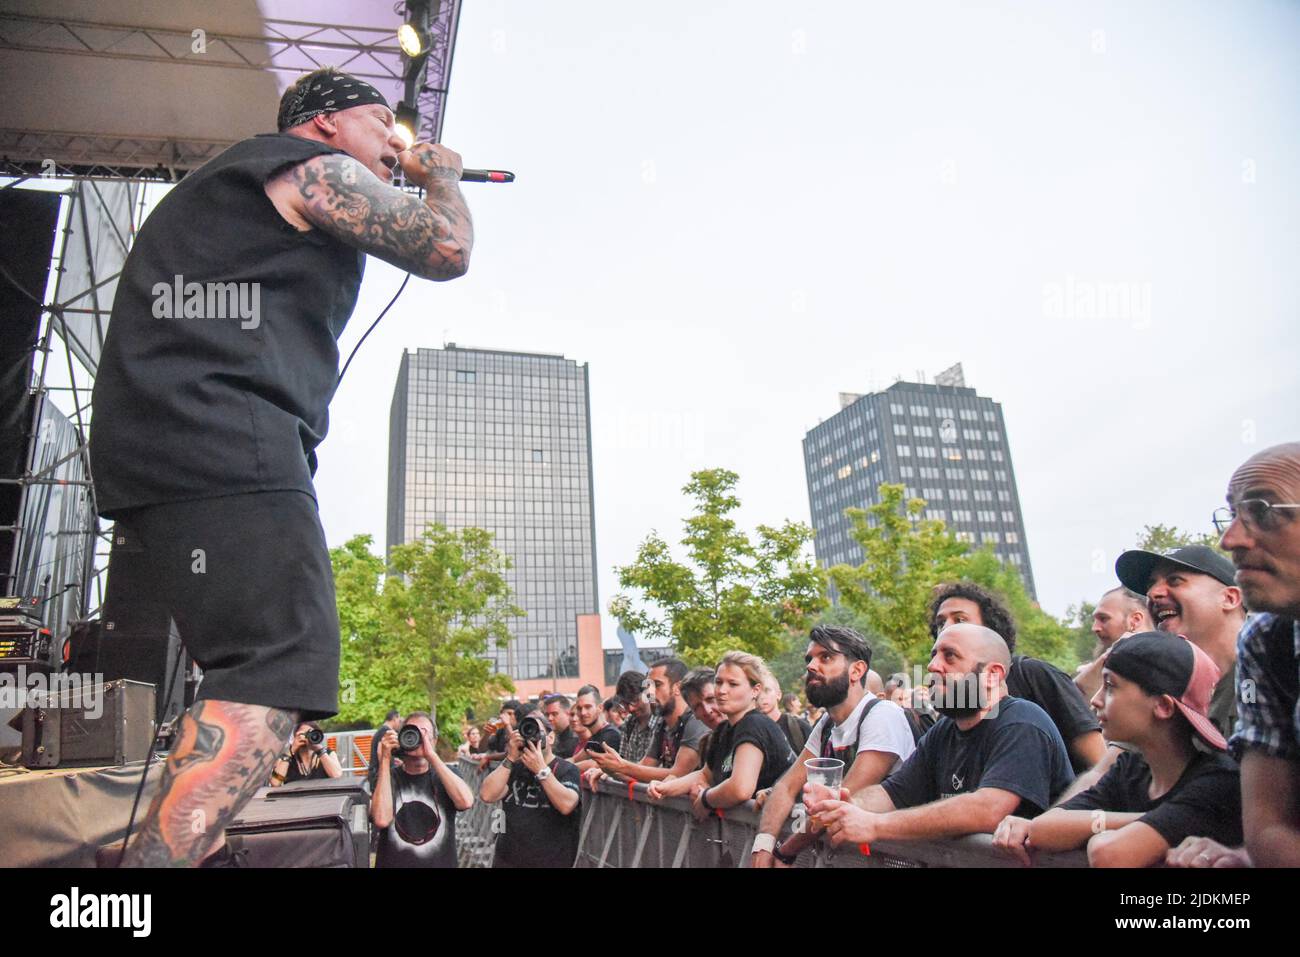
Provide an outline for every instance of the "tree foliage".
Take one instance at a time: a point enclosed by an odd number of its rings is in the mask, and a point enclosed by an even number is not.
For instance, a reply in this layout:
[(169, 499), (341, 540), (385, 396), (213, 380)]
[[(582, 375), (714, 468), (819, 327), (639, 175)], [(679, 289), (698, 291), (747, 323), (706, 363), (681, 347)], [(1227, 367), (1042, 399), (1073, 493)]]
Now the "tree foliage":
[(441, 739), (458, 742), (465, 708), (493, 710), (495, 700), (514, 687), (506, 676), (493, 674), (490, 662), (483, 657), (492, 644), (502, 648), (509, 640), (508, 620), (524, 613), (514, 605), (504, 574), (510, 561), (493, 547), (491, 534), (477, 527), (453, 531), (431, 524), (416, 541), (392, 549), (388, 565), (370, 551), (371, 536), (359, 535), (331, 551), (342, 637), (340, 722), (378, 723), (391, 707), (405, 713), (435, 706)]
[(1189, 545), (1203, 545), (1218, 549), (1219, 537), (1216, 533), (1210, 532), (1203, 533), (1185, 532), (1174, 526), (1167, 526), (1163, 524), (1145, 525), (1138, 537), (1135, 548), (1158, 553), (1163, 553)]
[(654, 531), (644, 540), (633, 563), (616, 569), (620, 587), (640, 594), (621, 593), (610, 602), (610, 612), (630, 633), (671, 642), (677, 654), (692, 665), (714, 664), (727, 650), (741, 649), (770, 659), (787, 650), (790, 631), (803, 631), (812, 617), (826, 606), (824, 574), (805, 553), (813, 532), (806, 524), (787, 521), (779, 527), (759, 525), (755, 542), (737, 526), (731, 515), (741, 504), (734, 492), (738, 474), (724, 469), (696, 471), (682, 491), (695, 502), (693, 512), (684, 522), (685, 563), (675, 560), (667, 543)]
[(1046, 613), (1027, 595), (1019, 570), (1000, 561), (989, 546), (974, 552), (951, 532), (942, 520), (923, 517), (925, 501), (918, 498), (906, 499), (903, 485), (881, 484), (878, 503), (865, 509), (847, 509), (853, 536), (866, 553), (861, 566), (838, 565), (829, 571), (842, 603), (860, 615), (872, 633), (883, 638), (906, 663), (926, 664), (932, 644), (928, 610), (934, 587), (942, 582), (965, 578), (991, 589), (1005, 601), (1017, 625), (1017, 652), (1045, 659), (1065, 668), (1077, 664), (1068, 626)]

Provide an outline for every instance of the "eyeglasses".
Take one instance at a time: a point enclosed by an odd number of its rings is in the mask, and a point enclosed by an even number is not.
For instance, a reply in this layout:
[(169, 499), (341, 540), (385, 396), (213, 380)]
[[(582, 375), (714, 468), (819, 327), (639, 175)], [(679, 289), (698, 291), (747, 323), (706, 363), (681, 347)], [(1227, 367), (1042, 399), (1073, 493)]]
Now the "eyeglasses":
[(1220, 535), (1224, 534), (1235, 519), (1240, 517), (1247, 529), (1266, 532), (1275, 530), (1280, 525), (1280, 519), (1275, 510), (1300, 508), (1300, 504), (1284, 503), (1273, 503), (1260, 499), (1244, 499), (1235, 506), (1220, 507), (1214, 511), (1212, 520), (1216, 529)]

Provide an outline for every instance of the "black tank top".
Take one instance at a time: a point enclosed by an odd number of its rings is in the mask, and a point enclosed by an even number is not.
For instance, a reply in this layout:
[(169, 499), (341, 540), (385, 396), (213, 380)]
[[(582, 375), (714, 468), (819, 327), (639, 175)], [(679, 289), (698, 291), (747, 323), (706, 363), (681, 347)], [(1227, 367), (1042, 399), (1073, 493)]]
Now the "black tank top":
[(364, 254), (316, 229), (302, 233), (284, 220), (264, 192), (265, 181), (280, 170), (313, 157), (340, 151), (324, 144), (285, 134), (265, 134), (238, 143), (185, 178), (160, 201), (139, 230), (119, 281), (93, 396), (90, 454), (100, 513), (109, 517), (126, 508), (263, 490), (300, 490), (314, 495), (315, 449), (327, 434), (329, 405), (338, 375), (337, 341), (354, 308), (364, 269)]

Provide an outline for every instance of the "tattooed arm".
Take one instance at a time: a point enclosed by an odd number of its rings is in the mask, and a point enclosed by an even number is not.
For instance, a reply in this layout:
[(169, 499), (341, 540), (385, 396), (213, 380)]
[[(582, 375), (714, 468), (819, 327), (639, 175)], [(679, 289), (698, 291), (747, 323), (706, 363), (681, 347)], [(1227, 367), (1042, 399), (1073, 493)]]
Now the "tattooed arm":
[(418, 144), (398, 157), (409, 181), (423, 185), (427, 192), (423, 199), (384, 183), (358, 161), (344, 154), (331, 154), (308, 159), (268, 182), (267, 193), (283, 214), (286, 207), (298, 218), (348, 244), (423, 278), (439, 281), (460, 277), (466, 273), (473, 244), (473, 221), (459, 187), (460, 159), (453, 151), (431, 144)]

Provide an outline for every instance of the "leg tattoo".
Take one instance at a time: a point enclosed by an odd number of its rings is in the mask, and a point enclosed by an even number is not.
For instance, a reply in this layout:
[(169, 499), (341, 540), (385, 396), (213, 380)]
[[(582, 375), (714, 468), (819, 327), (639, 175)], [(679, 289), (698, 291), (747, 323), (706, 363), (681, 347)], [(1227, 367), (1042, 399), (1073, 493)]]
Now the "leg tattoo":
[(159, 791), (154, 799), (137, 837), (132, 842), (123, 863), (129, 867), (195, 866), (217, 847), (230, 823), (260, 786), (266, 784), (273, 765), (295, 727), (297, 712), (261, 706), (206, 700), (195, 703), (183, 719), (177, 745), (167, 759)]

